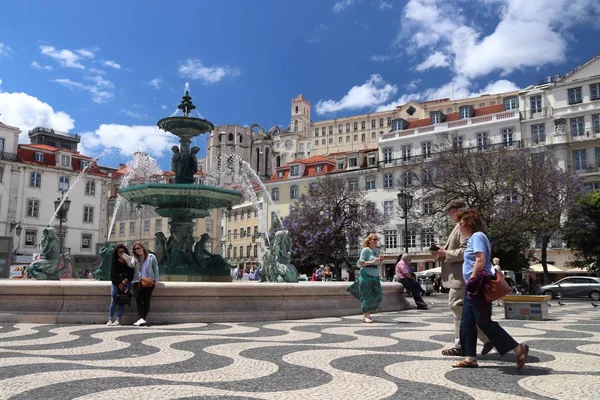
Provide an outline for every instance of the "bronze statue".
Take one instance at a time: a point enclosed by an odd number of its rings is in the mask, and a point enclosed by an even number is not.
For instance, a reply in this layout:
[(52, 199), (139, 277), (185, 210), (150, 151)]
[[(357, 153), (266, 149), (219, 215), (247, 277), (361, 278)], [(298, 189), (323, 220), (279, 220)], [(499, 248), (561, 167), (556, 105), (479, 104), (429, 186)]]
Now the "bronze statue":
[(39, 260), (34, 261), (27, 267), (27, 271), (33, 279), (42, 280), (59, 280), (59, 274), (60, 244), (54, 228), (48, 227), (43, 230), (41, 245), (44, 258)]

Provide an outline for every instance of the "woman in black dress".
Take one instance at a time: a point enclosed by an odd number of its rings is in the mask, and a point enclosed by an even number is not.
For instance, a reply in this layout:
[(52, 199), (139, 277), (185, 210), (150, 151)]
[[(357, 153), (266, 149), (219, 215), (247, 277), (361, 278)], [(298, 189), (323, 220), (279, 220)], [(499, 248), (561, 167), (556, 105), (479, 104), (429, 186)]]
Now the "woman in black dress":
[(121, 318), (124, 312), (125, 304), (118, 304), (117, 318), (113, 321), (113, 319), (117, 305), (115, 299), (116, 295), (120, 292), (127, 292), (130, 288), (133, 277), (134, 270), (128, 263), (129, 257), (130, 259), (129, 253), (125, 245), (119, 243), (114, 250), (112, 255), (111, 270), (111, 300), (109, 310), (109, 319), (106, 325), (111, 326), (117, 326), (121, 324)]

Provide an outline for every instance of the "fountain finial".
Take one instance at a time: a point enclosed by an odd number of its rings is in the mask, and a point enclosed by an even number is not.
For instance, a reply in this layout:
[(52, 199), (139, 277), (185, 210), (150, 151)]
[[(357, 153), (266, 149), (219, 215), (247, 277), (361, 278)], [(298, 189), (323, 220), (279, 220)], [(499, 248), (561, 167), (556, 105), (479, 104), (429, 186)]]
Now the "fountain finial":
[(182, 100), (180, 104), (178, 105), (178, 109), (182, 110), (183, 113), (185, 117), (188, 117), (190, 112), (196, 108), (196, 107), (192, 102), (192, 98), (189, 94), (189, 83), (185, 82), (185, 89), (183, 97), (182, 95)]

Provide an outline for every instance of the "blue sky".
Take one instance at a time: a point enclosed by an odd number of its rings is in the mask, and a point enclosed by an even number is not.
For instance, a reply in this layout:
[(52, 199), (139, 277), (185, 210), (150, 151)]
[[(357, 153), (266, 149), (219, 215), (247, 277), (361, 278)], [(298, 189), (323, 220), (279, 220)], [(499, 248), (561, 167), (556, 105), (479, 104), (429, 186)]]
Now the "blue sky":
[[(358, 0), (229, 0), (176, 3), (161, 1), (27, 1), (8, 2), (2, 6), (3, 21), (0, 25), (0, 121), (23, 129), (22, 142), (28, 142), (26, 131), (37, 124), (82, 135), (81, 151), (100, 159), (101, 164), (115, 166), (130, 159), (133, 151), (148, 151), (167, 169), (170, 145), (177, 139), (154, 128), (157, 120), (173, 113), (187, 81), (200, 114), (215, 123), (260, 124), (265, 127), (289, 124), (290, 100), (301, 92), (313, 104), (312, 119), (317, 120), (390, 108), (408, 101), (506, 91), (536, 83), (543, 76), (566, 73), (600, 52), (598, 24), (600, 6), (597, 0), (410, 0), (406, 1)], [(204, 140), (197, 139), (196, 144), (203, 147)]]

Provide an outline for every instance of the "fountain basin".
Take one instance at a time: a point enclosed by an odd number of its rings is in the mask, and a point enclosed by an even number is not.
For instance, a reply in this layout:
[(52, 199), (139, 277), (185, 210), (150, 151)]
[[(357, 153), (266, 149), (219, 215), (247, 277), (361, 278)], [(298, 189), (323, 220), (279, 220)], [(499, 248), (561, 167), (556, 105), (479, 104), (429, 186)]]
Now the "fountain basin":
[(201, 185), (155, 183), (149, 183), (126, 187), (117, 190), (119, 194), (129, 201), (137, 204), (150, 205), (156, 207), (156, 212), (163, 217), (178, 219), (187, 218), (191, 219), (209, 216), (209, 210), (217, 208), (228, 208), (242, 202), (243, 198), (241, 193), (237, 191)]
[(199, 135), (205, 133), (214, 129), (214, 125), (208, 120), (186, 116), (182, 117), (180, 115), (175, 117), (169, 117), (161, 119), (157, 122), (157, 126), (166, 132), (170, 132), (181, 138), (190, 139)]

